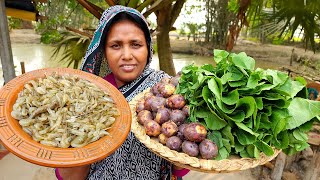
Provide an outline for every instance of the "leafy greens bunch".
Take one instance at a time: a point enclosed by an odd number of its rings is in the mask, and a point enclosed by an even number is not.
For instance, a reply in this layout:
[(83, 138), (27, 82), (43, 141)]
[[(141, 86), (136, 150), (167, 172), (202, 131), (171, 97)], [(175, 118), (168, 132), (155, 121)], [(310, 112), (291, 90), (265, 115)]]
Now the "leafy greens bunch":
[(274, 154), (273, 148), (282, 149), (286, 154), (291, 155), (308, 147), (307, 138), (307, 133), (312, 127), (313, 121), (319, 120), (320, 110), (320, 102), (313, 101), (306, 99), (307, 95), (306, 82), (303, 78), (299, 77), (294, 80), (290, 79), (287, 74), (276, 70), (255, 69), (255, 60), (244, 53), (235, 54), (222, 50), (214, 50), (214, 58), (216, 65), (207, 64), (200, 67), (192, 65), (187, 66), (182, 69), (182, 74), (176, 92), (183, 95), (188, 102), (190, 109), (190, 116), (188, 121), (195, 122), (199, 122), (206, 126), (209, 132), (207, 137), (216, 143), (219, 148), (219, 156), (215, 159), (226, 159), (232, 154), (240, 155), (242, 157), (259, 158), (260, 151), (269, 156)]

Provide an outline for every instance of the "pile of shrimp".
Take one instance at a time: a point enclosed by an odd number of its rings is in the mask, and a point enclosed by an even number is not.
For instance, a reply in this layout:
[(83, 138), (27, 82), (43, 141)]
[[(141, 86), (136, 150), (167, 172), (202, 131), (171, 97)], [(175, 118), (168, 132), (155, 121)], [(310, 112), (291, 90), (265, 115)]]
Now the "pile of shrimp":
[(45, 145), (63, 148), (74, 147), (82, 147), (92, 142), (96, 141), (103, 136), (108, 135), (107, 131), (115, 121), (119, 113), (112, 98), (107, 93), (103, 91), (94, 84), (88, 81), (73, 75), (59, 75), (55, 74), (48, 75), (44, 78), (40, 78), (27, 82), (24, 86), (23, 90), (20, 92), (11, 112), (12, 117), (18, 120), (24, 131), (28, 133), (34, 140)]

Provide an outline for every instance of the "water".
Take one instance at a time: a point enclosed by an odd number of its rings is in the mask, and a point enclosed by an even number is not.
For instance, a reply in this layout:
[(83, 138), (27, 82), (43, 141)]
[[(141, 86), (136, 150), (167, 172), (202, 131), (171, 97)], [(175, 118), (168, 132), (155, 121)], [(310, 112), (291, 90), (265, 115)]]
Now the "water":
[[(56, 62), (58, 61), (50, 58), (53, 52), (54, 48), (50, 45), (38, 44), (12, 44), (12, 51), (15, 70), (16, 76), (21, 75), (21, 71), (22, 73), (20, 62), (25, 62), (25, 71), (27, 72), (38, 69), (49, 67), (67, 67), (68, 64)], [(174, 63), (176, 72), (180, 71), (183, 67), (189, 64), (201, 65), (207, 63), (212, 63), (213, 61), (212, 57), (205, 57), (193, 55), (181, 54), (173, 54)], [(157, 54), (155, 54), (152, 62), (151, 67), (155, 69), (159, 69), (159, 60)], [(0, 83), (3, 84), (2, 67), (0, 73), (1, 77), (0, 79)], [(59, 59), (60, 54), (57, 59)]]

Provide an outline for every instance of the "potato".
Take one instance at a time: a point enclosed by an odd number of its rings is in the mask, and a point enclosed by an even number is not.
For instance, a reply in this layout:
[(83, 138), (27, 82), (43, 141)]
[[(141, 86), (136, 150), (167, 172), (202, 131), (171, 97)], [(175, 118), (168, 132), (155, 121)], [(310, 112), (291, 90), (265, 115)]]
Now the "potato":
[(173, 121), (170, 121), (163, 123), (161, 127), (161, 132), (168, 137), (170, 137), (174, 135), (178, 132), (178, 127)]
[(164, 107), (160, 107), (162, 108), (159, 108), (155, 116), (155, 119), (154, 120), (161, 125), (162, 123), (163, 125), (163, 123), (168, 121), (170, 117), (170, 110)]
[(206, 128), (201, 124), (199, 123), (191, 123), (187, 125), (184, 130), (184, 136), (187, 140), (195, 142), (200, 142), (204, 140), (206, 138), (207, 132)]
[(144, 102), (144, 109), (147, 110), (151, 111), (152, 110), (151, 107), (151, 103), (155, 100), (156, 96), (150, 96), (146, 98)]
[(190, 113), (190, 109), (188, 105), (185, 105), (182, 109), (182, 110), (187, 117), (188, 117)]
[(170, 83), (174, 85), (175, 87), (179, 84), (180, 76), (178, 75), (176, 76), (171, 78), (169, 82)]
[(161, 132), (161, 126), (156, 122), (152, 120), (149, 120), (144, 123), (144, 127), (146, 131), (146, 134), (150, 136), (155, 136), (155, 137), (159, 135)]
[(168, 107), (172, 108), (173, 109), (179, 109), (183, 108), (183, 107), (186, 103), (184, 97), (180, 94), (175, 94), (171, 96), (167, 99), (167, 103)]
[(136, 106), (136, 112), (138, 113), (143, 110), (144, 110), (145, 106), (144, 108), (144, 100), (140, 100), (140, 102), (139, 100)]
[(173, 110), (172, 112), (171, 110), (170, 116), (170, 120), (171, 120), (179, 126), (180, 125), (184, 123), (186, 119), (186, 117), (183, 111), (179, 110)]
[(184, 141), (182, 144), (182, 151), (190, 156), (196, 157), (197, 155), (198, 157), (199, 151), (199, 146), (194, 142), (188, 141)]
[(139, 112), (137, 116), (138, 122), (142, 125), (144, 125), (145, 122), (149, 120), (153, 120), (153, 117), (151, 112), (147, 110), (143, 110)]
[(168, 137), (161, 133), (160, 135), (159, 133), (158, 139), (160, 143), (165, 145), (167, 141)]
[(164, 77), (166, 78), (162, 78), (160, 82), (163, 83), (169, 83), (170, 79), (169, 77)]
[(178, 137), (183, 141), (185, 140), (183, 133), (182, 133), (178, 131), (176, 135)]
[(151, 88), (151, 92), (156, 96), (159, 94), (158, 87), (159, 89), (159, 85), (162, 84), (160, 82), (156, 84)]
[(157, 112), (158, 110), (159, 109), (165, 106), (166, 102), (166, 99), (162, 97), (156, 97), (151, 100), (153, 100), (150, 105), (151, 109), (153, 112)]
[(158, 90), (161, 95), (166, 98), (172, 96), (176, 89), (174, 85), (172, 84), (167, 83), (163, 83), (160, 85), (159, 86)]
[(205, 159), (211, 159), (217, 156), (218, 154), (218, 148), (216, 144), (210, 140), (208, 139), (206, 139), (202, 141), (199, 145), (199, 150), (202, 158)]
[(181, 146), (182, 142), (181, 139), (176, 136), (171, 136), (173, 137), (169, 137), (167, 140), (166, 145), (169, 149), (179, 151), (181, 150)]
[(186, 123), (182, 124), (178, 127), (179, 130), (178, 131), (182, 133), (184, 133), (185, 126), (186, 128), (188, 124)]
[(183, 142), (185, 139), (185, 138), (183, 134), (184, 130), (184, 128), (189, 124), (183, 123), (185, 124), (180, 124), (182, 125), (178, 126), (178, 131), (176, 136), (179, 137)]
[(153, 96), (155, 95), (151, 92), (148, 92), (144, 94), (144, 99), (145, 99), (149, 97)]

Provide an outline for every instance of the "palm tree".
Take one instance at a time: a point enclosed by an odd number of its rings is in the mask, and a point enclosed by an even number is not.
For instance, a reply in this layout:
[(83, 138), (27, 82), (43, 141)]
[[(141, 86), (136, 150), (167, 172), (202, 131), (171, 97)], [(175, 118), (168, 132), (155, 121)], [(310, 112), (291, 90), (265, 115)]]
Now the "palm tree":
[[(262, 28), (267, 35), (271, 35), (277, 33), (279, 38), (289, 35), (289, 39), (292, 39), (295, 33), (299, 30), (304, 35), (305, 48), (308, 48), (308, 44), (310, 43), (313, 50), (315, 53), (315, 37), (320, 35), (320, 27), (319, 23), (320, 11), (320, 3), (316, 0), (257, 0), (252, 2), (249, 9), (250, 13), (249, 18), (251, 22), (257, 22), (253, 27), (258, 27), (261, 31)], [(266, 8), (273, 9), (266, 12)], [(268, 22), (267, 24), (264, 22)]]

